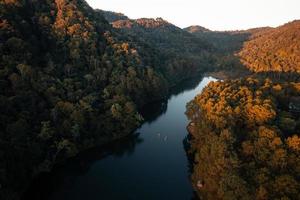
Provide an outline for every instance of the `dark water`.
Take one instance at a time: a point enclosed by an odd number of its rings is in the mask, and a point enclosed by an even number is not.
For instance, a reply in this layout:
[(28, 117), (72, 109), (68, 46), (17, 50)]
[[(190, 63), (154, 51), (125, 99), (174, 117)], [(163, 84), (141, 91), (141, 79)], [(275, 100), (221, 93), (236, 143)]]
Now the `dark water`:
[(143, 114), (145, 115), (147, 120), (140, 129), (138, 129), (134, 135), (100, 149), (95, 149), (80, 156), (66, 165), (55, 170), (49, 174), (45, 174), (35, 181), (25, 195), (24, 199), (37, 200), (49, 199), (50, 200), (157, 200), (164, 199), (181, 200), (191, 200), (193, 197), (193, 192), (189, 178), (189, 165), (184, 148), (183, 141), (187, 134), (186, 127), (188, 122), (185, 114), (185, 110), (186, 103), (193, 99), (210, 81), (216, 80), (210, 77), (206, 77), (201, 81), (193, 80), (185, 83), (174, 89), (168, 101), (162, 102), (147, 106)]

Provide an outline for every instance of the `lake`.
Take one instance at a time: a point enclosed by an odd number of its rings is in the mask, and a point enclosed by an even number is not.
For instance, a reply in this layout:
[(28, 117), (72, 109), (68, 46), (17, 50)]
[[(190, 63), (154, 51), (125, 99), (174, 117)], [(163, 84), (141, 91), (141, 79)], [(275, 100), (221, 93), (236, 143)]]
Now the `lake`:
[(190, 200), (194, 198), (193, 190), (189, 178), (190, 173), (189, 164), (185, 151), (183, 142), (188, 134), (186, 128), (188, 121), (185, 114), (187, 102), (191, 101), (209, 82), (217, 80), (211, 77), (205, 77), (201, 80), (192, 80), (185, 82), (174, 88), (170, 96), (167, 101), (155, 103), (147, 106), (142, 113), (146, 120), (144, 124), (132, 135), (117, 142), (112, 143), (100, 148), (91, 150), (82, 154), (65, 165), (58, 167), (50, 173), (42, 175), (33, 182), (32, 185), (26, 193), (24, 199), (37, 200), (45, 199), (52, 200), (141, 200), (157, 200), (161, 199), (184, 200)]

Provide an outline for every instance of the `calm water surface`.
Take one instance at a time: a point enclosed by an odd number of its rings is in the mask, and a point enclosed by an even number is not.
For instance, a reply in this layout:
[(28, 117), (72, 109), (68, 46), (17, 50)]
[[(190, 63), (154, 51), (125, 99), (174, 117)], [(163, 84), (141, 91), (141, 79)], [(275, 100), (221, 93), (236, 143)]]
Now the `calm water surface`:
[(138, 129), (134, 135), (130, 137), (101, 149), (97, 149), (80, 156), (73, 161), (49, 174), (45, 175), (37, 180), (31, 187), (27, 193), (25, 199), (36, 200), (46, 199), (53, 200), (161, 200), (170, 199), (175, 200), (191, 200), (193, 197), (193, 190), (189, 178), (189, 165), (184, 148), (183, 141), (187, 134), (186, 128), (188, 121), (185, 115), (186, 105), (192, 99), (211, 81), (217, 80), (211, 77), (205, 77), (200, 81), (194, 80), (184, 83), (179, 87), (174, 89), (173, 93), (167, 101), (149, 105), (145, 111), (146, 121), (141, 128)]

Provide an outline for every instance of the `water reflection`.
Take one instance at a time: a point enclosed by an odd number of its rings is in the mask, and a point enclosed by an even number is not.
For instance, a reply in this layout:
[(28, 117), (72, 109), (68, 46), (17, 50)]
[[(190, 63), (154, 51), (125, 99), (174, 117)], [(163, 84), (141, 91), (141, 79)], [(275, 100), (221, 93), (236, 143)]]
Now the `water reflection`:
[(144, 118), (146, 122), (150, 124), (156, 120), (159, 116), (165, 113), (166, 113), (167, 109), (167, 100), (162, 100), (164, 101), (158, 101), (148, 105), (143, 108), (140, 112), (141, 114)]
[[(156, 119), (167, 111), (168, 105), (168, 100), (161, 100), (163, 101), (158, 101), (147, 105), (140, 111), (145, 120), (150, 124), (156, 120)], [(175, 96), (183, 92), (186, 92), (195, 89), (199, 83), (202, 79), (203, 78), (193, 78), (195, 79), (190, 79), (185, 81), (179, 85), (172, 88), (171, 87), (170, 93), (167, 99), (169, 99), (173, 96)]]
[(59, 189), (62, 185), (67, 188), (73, 183), (76, 178), (85, 174), (88, 172), (95, 161), (100, 160), (108, 156), (118, 157), (129, 156), (134, 153), (136, 146), (144, 142), (140, 136), (139, 132), (128, 136), (120, 140), (112, 142), (101, 147), (95, 148), (82, 153), (74, 159), (68, 161), (62, 165), (59, 165), (54, 168), (52, 172), (48, 173), (44, 173), (39, 176), (34, 180), (29, 189), (25, 193), (22, 199), (25, 200), (45, 200), (50, 199), (48, 194), (52, 194)]

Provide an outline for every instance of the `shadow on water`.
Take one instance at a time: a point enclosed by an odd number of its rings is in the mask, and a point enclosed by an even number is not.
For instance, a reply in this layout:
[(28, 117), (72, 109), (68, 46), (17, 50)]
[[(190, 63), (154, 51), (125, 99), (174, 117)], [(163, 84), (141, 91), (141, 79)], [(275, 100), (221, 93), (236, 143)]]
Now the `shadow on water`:
[(75, 158), (70, 160), (63, 164), (55, 166), (51, 172), (47, 173), (43, 173), (36, 177), (31, 184), (30, 188), (23, 194), (22, 200), (45, 200), (49, 199), (49, 194), (51, 194), (55, 191), (62, 185), (67, 185), (72, 182), (73, 178), (87, 173), (94, 162), (102, 159), (108, 156), (121, 157), (126, 155), (130, 155), (134, 152), (137, 145), (141, 144), (144, 140), (139, 137), (140, 133), (136, 133), (128, 136), (124, 138), (107, 144), (101, 147), (91, 149), (82, 153)]
[[(84, 176), (91, 168), (96, 162), (110, 156), (118, 158), (130, 155), (134, 153), (137, 146), (143, 143), (144, 141), (138, 132), (127, 137), (117, 141), (115, 141), (101, 147), (92, 149), (82, 153), (74, 159), (70, 160), (65, 163), (61, 165), (56, 166), (52, 171), (48, 173), (44, 173), (38, 176), (32, 183), (29, 189), (25, 193), (22, 199), (25, 200), (44, 200), (51, 199), (51, 195), (56, 191), (61, 189), (62, 184), (66, 189), (75, 181), (76, 177)], [(172, 97), (188, 91), (192, 90), (199, 84), (203, 77), (200, 78), (188, 80), (176, 87), (172, 88), (169, 96), (167, 100), (157, 102), (147, 105), (141, 112), (145, 119), (146, 123), (150, 124), (154, 122), (162, 115), (167, 111), (168, 106), (168, 102)]]
[(170, 97), (175, 96), (183, 92), (187, 92), (192, 90), (195, 89), (195, 88), (203, 79), (202, 75), (201, 77), (190, 79), (187, 80), (183, 82), (177, 86), (173, 87), (170, 92)]
[(196, 78), (195, 78), (187, 80), (183, 82), (177, 86), (171, 88), (170, 93), (167, 99), (155, 102), (144, 106), (140, 112), (144, 118), (146, 122), (150, 124), (155, 121), (156, 121), (157, 118), (163, 114), (166, 113), (168, 106), (168, 100), (173, 96), (175, 96), (183, 92), (190, 91), (188, 90), (193, 90), (199, 83), (202, 79), (204, 77)]

